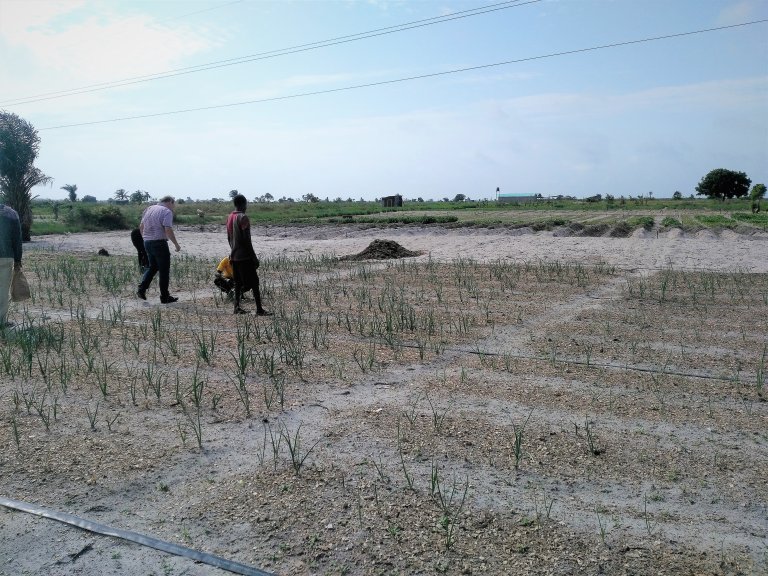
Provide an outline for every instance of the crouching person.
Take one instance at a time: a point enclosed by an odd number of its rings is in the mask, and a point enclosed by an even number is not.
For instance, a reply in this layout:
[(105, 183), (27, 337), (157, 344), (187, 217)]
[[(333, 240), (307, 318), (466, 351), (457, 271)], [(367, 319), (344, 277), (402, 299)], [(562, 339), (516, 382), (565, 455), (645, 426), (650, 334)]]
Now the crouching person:
[(230, 262), (229, 257), (224, 257), (217, 267), (214, 278), (214, 283), (219, 289), (230, 297), (234, 297), (234, 275), (231, 263)]

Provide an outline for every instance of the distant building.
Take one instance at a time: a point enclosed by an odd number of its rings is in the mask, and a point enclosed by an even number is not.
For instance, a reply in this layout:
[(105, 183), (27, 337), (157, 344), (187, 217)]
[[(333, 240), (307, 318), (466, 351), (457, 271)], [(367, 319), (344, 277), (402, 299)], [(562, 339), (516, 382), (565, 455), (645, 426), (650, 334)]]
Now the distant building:
[(497, 199), (499, 202), (508, 203), (532, 203), (537, 201), (537, 196), (532, 194), (521, 194), (503, 193), (499, 193)]
[(382, 197), (381, 199), (382, 207), (402, 207), (403, 203), (402, 195), (396, 194), (398, 195)]

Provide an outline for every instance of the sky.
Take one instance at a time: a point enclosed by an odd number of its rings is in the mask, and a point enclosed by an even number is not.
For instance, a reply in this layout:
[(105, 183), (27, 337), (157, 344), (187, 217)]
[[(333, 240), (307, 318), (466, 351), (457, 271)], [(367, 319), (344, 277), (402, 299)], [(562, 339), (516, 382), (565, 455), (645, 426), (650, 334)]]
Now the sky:
[(439, 0), (142, 0), (0, 0), (0, 108), (32, 122), (42, 140), (36, 165), (55, 180), (32, 191), (41, 198), (67, 199), (63, 185), (76, 184), (78, 197), (112, 198), (118, 189), (197, 200), (227, 197), (234, 188), (251, 200), (260, 196), (372, 199), (400, 193), (406, 200), (451, 198), (460, 193), (471, 199), (494, 198), (497, 193), (585, 196), (601, 195), (670, 197), (676, 190), (688, 197), (705, 174), (716, 167), (746, 172), (753, 183), (768, 182), (768, 22), (738, 25), (768, 19), (768, 1), (759, 0), (519, 0), (515, 2)]

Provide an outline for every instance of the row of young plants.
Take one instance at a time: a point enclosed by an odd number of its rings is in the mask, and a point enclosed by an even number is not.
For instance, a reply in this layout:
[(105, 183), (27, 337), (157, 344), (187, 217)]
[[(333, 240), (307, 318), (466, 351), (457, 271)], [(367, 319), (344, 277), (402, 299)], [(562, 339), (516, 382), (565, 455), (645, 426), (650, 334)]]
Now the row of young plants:
[[(20, 330), (8, 335), (0, 363), (3, 376), (9, 439), (18, 454), (30, 456), (39, 440), (29, 437), (60, 434), (69, 425), (103, 434), (138, 425), (140, 413), (170, 413), (181, 446), (207, 447), (212, 429), (222, 422), (250, 421), (262, 414), (287, 416), (263, 427), (262, 448), (255, 459), (280, 474), (285, 466), (298, 477), (337, 461), (318, 441), (319, 433), (290, 418), (291, 406), (301, 401), (306, 388), (329, 376), (340, 387), (377, 377), (398, 361), (420, 365), (460, 354), (477, 363), (452, 373), (438, 372), (426, 382), (424, 394), (414, 396), (398, 410), (383, 410), (373, 430), (389, 430), (390, 449), (385, 460), (372, 458), (381, 486), (396, 495), (416, 493), (435, 503), (434, 525), (444, 551), (451, 551), (466, 531), (474, 493), (469, 476), (441, 463), (440, 458), (486, 465), (513, 476), (519, 472), (547, 475), (547, 466), (572, 459), (568, 474), (586, 473), (595, 478), (625, 474), (634, 467), (624, 441), (600, 433), (603, 415), (631, 404), (629, 397), (596, 401), (585, 407), (573, 396), (574, 428), (555, 437), (544, 456), (538, 438), (548, 436), (553, 420), (536, 410), (521, 410), (502, 424), (488, 422), (452, 403), (445, 391), (479, 393), (484, 379), (471, 372), (503, 371), (507, 377), (535, 374), (584, 379), (615, 371), (632, 374), (629, 366), (606, 367), (596, 344), (573, 355), (558, 348), (570, 329), (562, 325), (563, 338), (529, 323), (554, 303), (579, 299), (606, 280), (617, 281), (612, 267), (550, 262), (479, 262), (460, 258), (449, 264), (429, 260), (355, 265), (330, 261), (265, 261), (262, 265), (265, 298), (274, 304), (274, 318), (232, 317), (229, 304), (211, 285), (211, 262), (204, 259), (180, 259), (173, 273), (192, 295), (188, 303), (166, 308), (129, 305), (133, 285), (111, 291), (108, 279), (80, 282), (78, 274), (96, 277), (100, 259), (65, 260), (53, 266), (45, 254), (30, 256), (29, 275), (40, 274), (41, 286)], [(759, 292), (762, 280), (736, 274), (714, 278), (680, 275), (667, 283), (702, 285), (710, 306), (745, 307), (750, 301), (741, 289), (750, 283)], [(511, 324), (530, 332), (529, 349), (490, 350), (478, 343)], [(669, 393), (677, 379), (662, 369), (647, 379), (642, 399), (655, 398), (661, 417), (674, 400)], [(631, 334), (644, 347), (643, 326), (609, 319), (595, 325), (607, 342)], [(550, 491), (537, 491), (533, 513), (517, 520), (519, 525), (532, 519), (544, 525), (558, 509)], [(656, 448), (652, 439), (634, 433), (630, 442), (650, 466), (655, 458), (669, 462), (673, 453)], [(378, 515), (390, 538), (408, 538), (412, 527), (385, 510)], [(132, 259), (110, 259), (115, 275), (136, 273)], [(611, 541), (603, 506), (594, 505), (602, 542)], [(658, 278), (642, 296), (669, 307), (671, 298), (659, 298)], [(644, 516), (649, 538), (658, 532), (658, 519), (646, 508)], [(61, 283), (62, 305), (55, 294), (40, 296), (49, 283)], [(500, 386), (489, 384), (488, 398), (501, 398)], [(727, 406), (715, 399), (712, 414), (726, 413)], [(661, 479), (676, 470), (667, 465), (656, 472)]]

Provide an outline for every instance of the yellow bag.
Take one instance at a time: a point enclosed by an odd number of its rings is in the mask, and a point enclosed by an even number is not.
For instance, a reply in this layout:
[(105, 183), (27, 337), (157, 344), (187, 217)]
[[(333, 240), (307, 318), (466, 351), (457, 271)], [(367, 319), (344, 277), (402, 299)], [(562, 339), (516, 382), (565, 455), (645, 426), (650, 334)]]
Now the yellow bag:
[(30, 298), (30, 288), (27, 280), (22, 270), (20, 269), (14, 269), (11, 287), (11, 298), (14, 302), (18, 302), (26, 300)]

